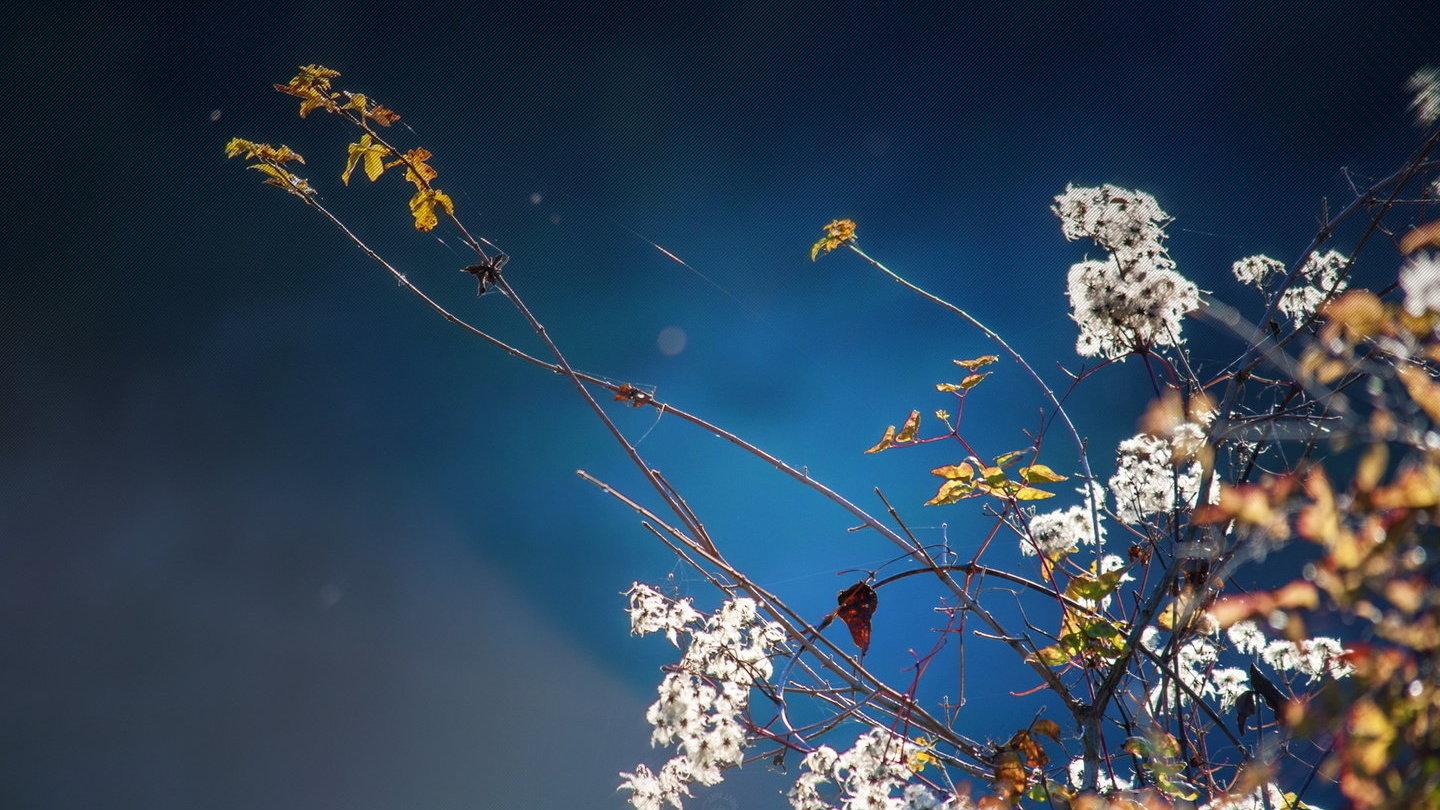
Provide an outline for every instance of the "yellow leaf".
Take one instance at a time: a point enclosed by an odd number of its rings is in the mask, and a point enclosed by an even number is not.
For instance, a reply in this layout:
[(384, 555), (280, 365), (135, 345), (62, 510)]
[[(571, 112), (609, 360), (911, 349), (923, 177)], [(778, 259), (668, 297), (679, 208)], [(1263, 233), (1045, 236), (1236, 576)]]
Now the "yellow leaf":
[(959, 385), (961, 389), (968, 390), (974, 387), (984, 380), (986, 377), (990, 376), (991, 372), (983, 372), (985, 373), (972, 374), (962, 379)]
[(958, 465), (947, 465), (935, 468), (931, 470), (931, 474), (950, 479), (969, 481), (974, 477), (974, 468), (967, 462), (963, 462)]
[(246, 168), (257, 170), (269, 176), (265, 183), (279, 187), (298, 196), (304, 196), (315, 193), (306, 180), (277, 167), (264, 163), (250, 165)]
[(823, 228), (826, 234), (811, 247), (810, 257), (813, 262), (822, 253), (828, 253), (846, 242), (854, 239), (856, 226), (852, 220), (833, 220)]
[(919, 410), (913, 410), (903, 424), (895, 438), (896, 442), (911, 442), (915, 440), (917, 434), (921, 416)]
[(1053, 645), (1038, 650), (1031, 657), (1036, 660), (1047, 666), (1052, 667), (1058, 666), (1067, 662), (1071, 656), (1057, 645)]
[(923, 505), (940, 505), (952, 503), (976, 495), (976, 489), (969, 480), (957, 479), (944, 481), (934, 497)]
[(1019, 487), (1019, 488), (1012, 493), (1014, 498), (1018, 500), (1039, 500), (1054, 497), (1055, 493), (1048, 492), (1027, 486)]
[(438, 219), (435, 209), (438, 206), (448, 214), (453, 215), (454, 211), (453, 203), (450, 197), (441, 191), (433, 189), (423, 189), (418, 191), (410, 201), (409, 206), (415, 221), (416, 229), (423, 232), (432, 230), (438, 223)]
[(896, 434), (895, 427), (892, 425), (887, 427), (881, 439), (872, 447), (863, 452), (869, 454), (877, 453), (889, 448), (894, 444)]
[(964, 368), (969, 371), (973, 371), (986, 365), (994, 363), (998, 361), (998, 357), (994, 355), (987, 355), (967, 360), (954, 360), (953, 363)]
[(948, 421), (950, 417), (949, 412), (943, 409), (938, 409), (933, 413), (937, 419), (943, 422)]
[(232, 158), (243, 154), (248, 159), (258, 159), (277, 164), (283, 164), (292, 160), (304, 164), (304, 158), (286, 146), (275, 147), (268, 144), (251, 142), (240, 138), (233, 138), (226, 145), (226, 158)]
[(417, 189), (424, 189), (430, 180), (435, 179), (439, 173), (425, 162), (433, 156), (429, 151), (423, 148), (416, 148), (407, 151), (403, 157), (386, 164), (387, 169), (401, 164), (406, 166), (405, 179), (416, 185)]
[(1009, 451), (994, 458), (993, 464), (998, 467), (1007, 467), (1017, 459), (1031, 451), (1027, 450), (1021, 450)]
[(340, 109), (353, 109), (359, 112), (362, 118), (368, 118), (383, 126), (389, 126), (399, 119), (399, 115), (368, 98), (363, 94), (341, 91), (349, 99)]
[(1020, 468), (1018, 472), (1024, 481), (1031, 484), (1054, 483), (1067, 480), (1067, 476), (1060, 475), (1044, 464), (1036, 464)]
[(378, 179), (385, 167), (383, 158), (390, 154), (389, 148), (379, 143), (374, 142), (369, 133), (362, 135), (359, 143), (353, 143), (349, 145), (346, 165), (341, 177), (343, 182), (348, 185), (350, 175), (358, 163), (363, 160), (366, 175), (372, 182)]

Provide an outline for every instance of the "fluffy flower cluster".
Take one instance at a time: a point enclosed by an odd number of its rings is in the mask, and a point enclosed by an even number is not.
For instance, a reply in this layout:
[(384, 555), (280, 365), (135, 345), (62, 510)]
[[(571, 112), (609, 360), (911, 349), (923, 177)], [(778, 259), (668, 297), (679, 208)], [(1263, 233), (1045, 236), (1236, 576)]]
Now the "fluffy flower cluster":
[(841, 753), (828, 746), (820, 746), (804, 758), (801, 766), (805, 769), (788, 795), (794, 810), (834, 810), (822, 796), (820, 790), (827, 781), (837, 786), (844, 810), (968, 810), (970, 803), (940, 797), (924, 785), (916, 783), (905, 787), (900, 796), (892, 797), (892, 793), (910, 780), (910, 759), (921, 750), (919, 746), (883, 728), (873, 728), (858, 738), (849, 750)]
[(1320, 810), (1308, 802), (1300, 803), (1294, 794), (1285, 794), (1275, 783), (1267, 783), (1246, 794), (1220, 796), (1201, 806), (1199, 810), (1282, 810), (1302, 806)]
[[(1169, 707), (1185, 706), (1192, 702), (1192, 695), (1206, 696), (1216, 694), (1216, 684), (1211, 677), (1212, 668), (1218, 662), (1220, 651), (1219, 645), (1210, 639), (1200, 637), (1190, 639), (1179, 646), (1175, 656), (1173, 675), (1180, 683), (1165, 678), (1151, 689), (1148, 699), (1149, 708), (1152, 714), (1161, 714)], [(1151, 650), (1159, 653), (1158, 647)]]
[(1107, 484), (1115, 502), (1116, 515), (1124, 523), (1136, 523), (1153, 514), (1167, 513), (1176, 508), (1191, 508), (1196, 504), (1202, 470), (1197, 462), (1178, 468), (1172, 465), (1172, 444), (1165, 439), (1147, 434), (1139, 434), (1120, 443), (1117, 452), (1117, 471)]
[[(1277, 306), (1278, 310), (1293, 322), (1298, 323), (1308, 319), (1329, 296), (1346, 289), (1349, 281), (1341, 276), (1347, 263), (1345, 255), (1331, 249), (1325, 253), (1311, 255), (1293, 283), (1282, 294)], [(1263, 255), (1256, 255), (1234, 262), (1231, 273), (1240, 281), (1263, 290), (1269, 284), (1285, 276), (1285, 267), (1282, 262)]]
[(1415, 113), (1419, 126), (1428, 126), (1440, 118), (1440, 69), (1427, 66), (1416, 71), (1407, 82), (1407, 88), (1412, 94), (1411, 108)]
[(1423, 252), (1412, 255), (1401, 268), (1399, 275), (1399, 282), (1404, 294), (1404, 306), (1406, 311), (1417, 316), (1430, 312), (1440, 312), (1440, 253)]
[[(1082, 545), (1103, 545), (1106, 529), (1099, 516), (1103, 508), (1104, 490), (1097, 484), (1092, 483), (1089, 488), (1089, 498), (1086, 503), (1068, 508), (1035, 515), (1028, 522), (1029, 536), (1021, 536), (1019, 545), (1021, 553), (1028, 556), (1044, 555), (1051, 558), (1076, 549)], [(1077, 491), (1084, 495), (1087, 488), (1081, 487)]]
[(675, 743), (679, 751), (657, 774), (640, 764), (633, 773), (622, 773), (621, 789), (632, 791), (630, 802), (638, 810), (659, 810), (665, 802), (681, 808), (681, 797), (690, 795), (689, 784), (715, 785), (723, 780), (723, 769), (741, 764), (746, 741), (745, 727), (741, 721), (752, 686), (774, 674), (769, 654), (785, 640), (784, 631), (778, 623), (763, 621), (752, 598), (729, 599), (708, 620), (685, 600), (671, 600), (648, 585), (635, 583), (630, 590), (632, 631), (638, 634), (663, 631), (675, 643), (682, 632), (690, 638), (676, 670), (667, 674), (659, 687), (659, 698), (647, 709), (646, 720), (653, 726), (652, 745)]
[[(1102, 794), (1117, 791), (1128, 791), (1134, 788), (1133, 779), (1129, 778), (1118, 773), (1113, 773), (1110, 769), (1102, 767), (1097, 775), (1095, 790)], [(1076, 757), (1070, 762), (1067, 769), (1068, 776), (1071, 787), (1078, 789), (1083, 783), (1084, 763), (1083, 758)]]
[(1082, 356), (1121, 357), (1138, 348), (1177, 345), (1184, 341), (1180, 333), (1182, 315), (1199, 307), (1198, 287), (1177, 272), (1162, 243), (1166, 236), (1164, 228), (1170, 220), (1151, 195), (1107, 185), (1095, 189), (1070, 185), (1051, 208), (1061, 220), (1063, 233), (1069, 241), (1088, 237), (1111, 254), (1104, 260), (1087, 260), (1071, 266), (1066, 282), (1072, 307), (1072, 318), (1080, 328), (1076, 351)]
[[(1255, 656), (1277, 672), (1292, 672), (1308, 676), (1312, 680), (1324, 677), (1339, 679), (1351, 674), (1354, 668), (1343, 660), (1344, 649), (1338, 639), (1320, 636), (1297, 643), (1287, 640), (1270, 640), (1255, 622), (1246, 620), (1234, 624), (1225, 631), (1234, 652)], [(1248, 671), (1234, 667), (1215, 667), (1221, 649), (1215, 641), (1196, 637), (1181, 645), (1175, 660), (1175, 674), (1195, 695), (1217, 698), (1224, 713), (1232, 710), (1241, 696), (1253, 688)], [(1172, 684), (1163, 689), (1159, 685), (1150, 693), (1150, 707), (1156, 712), (1171, 703), (1182, 706), (1191, 702), (1190, 694)], [(1160, 634), (1148, 627), (1141, 641), (1151, 652), (1161, 653)]]
[(1254, 621), (1247, 620), (1233, 624), (1226, 633), (1238, 653), (1257, 655), (1270, 667), (1281, 672), (1295, 672), (1306, 676), (1312, 680), (1322, 677), (1343, 678), (1353, 673), (1353, 667), (1343, 660), (1344, 648), (1337, 638), (1322, 636), (1305, 639), (1298, 643), (1284, 639), (1271, 641)]

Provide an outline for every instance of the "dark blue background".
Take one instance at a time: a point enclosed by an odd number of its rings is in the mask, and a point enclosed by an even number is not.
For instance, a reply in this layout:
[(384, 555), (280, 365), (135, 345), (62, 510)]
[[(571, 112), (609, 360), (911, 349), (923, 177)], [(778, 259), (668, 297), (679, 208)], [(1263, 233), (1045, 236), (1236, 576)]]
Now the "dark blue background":
[[(827, 220), (851, 216), (868, 251), (998, 328), (1058, 383), (1057, 361), (1075, 365), (1062, 279), (1088, 246), (1065, 243), (1047, 205), (1070, 182), (1144, 188), (1176, 218), (1171, 247), (1183, 273), (1240, 304), (1254, 304), (1226, 280), (1230, 261), (1258, 252), (1292, 260), (1312, 235), (1321, 197), (1349, 200), (1342, 166), (1364, 177), (1388, 173), (1412, 145), (1403, 81), (1436, 54), (1429, 2), (1032, 5), (1012, 9), (941, 4), (531, 5), (36, 6), (12, 11), (3, 36), (7, 192), (0, 356), (0, 805), (13, 808), (613, 807), (616, 770), (661, 761), (641, 716), (671, 650), (663, 639), (630, 639), (620, 593), (634, 580), (672, 584), (710, 608), (714, 597), (636, 525), (635, 517), (573, 475), (582, 467), (642, 498), (647, 494), (617, 449), (560, 379), (501, 356), (428, 312), (311, 212), (221, 156), (231, 135), (292, 145), (327, 202), (427, 289), (479, 324), (532, 349), (536, 344), (498, 296), (475, 300), (462, 255), (409, 229), (400, 180), (337, 186), (347, 130), (267, 90), (312, 61), (344, 71), (343, 86), (380, 98), (414, 127), (467, 222), (515, 256), (507, 273), (581, 369), (656, 387), (660, 396), (734, 430), (872, 508), (880, 484), (921, 536), (970, 551), (986, 527), (971, 506), (920, 509), (935, 484), (927, 469), (958, 460), (958, 447), (859, 455), (910, 408), (950, 407), (930, 386), (955, 374), (949, 360), (994, 351), (980, 337), (842, 254), (811, 265), (805, 253)], [(683, 492), (736, 562), (817, 619), (854, 577), (837, 571), (880, 566), (893, 550), (818, 497), (729, 446), (649, 410), (616, 409), (622, 427)], [(1000, 647), (971, 640), (966, 732), (1002, 736), (1039, 704), (1002, 695), (1033, 684)], [(883, 593), (871, 667), (899, 681), (912, 649), (928, 650), (936, 595), (916, 577)], [(970, 406), (964, 431), (986, 453), (1023, 446), (1040, 398), (1007, 363)], [(1149, 388), (1136, 362), (1105, 371), (1075, 402), (1074, 415), (1098, 449), (1128, 434)], [(759, 766), (695, 800), (698, 807), (783, 805)], [(927, 683), (928, 696), (955, 695), (953, 647)], [(672, 325), (689, 335), (685, 352), (663, 356), (655, 336)], [(727, 293), (659, 254), (646, 238), (675, 251)], [(1393, 281), (1394, 265), (1378, 262), (1360, 282)], [(1065, 444), (1052, 438), (1056, 468), (1071, 469)]]

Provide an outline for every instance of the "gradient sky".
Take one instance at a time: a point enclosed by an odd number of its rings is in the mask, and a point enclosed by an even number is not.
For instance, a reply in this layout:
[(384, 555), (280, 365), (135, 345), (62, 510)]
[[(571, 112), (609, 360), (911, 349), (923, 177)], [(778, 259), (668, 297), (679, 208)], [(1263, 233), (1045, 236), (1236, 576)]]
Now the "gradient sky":
[[(619, 807), (615, 771), (661, 760), (641, 716), (672, 650), (662, 638), (631, 639), (620, 595), (634, 580), (668, 583), (710, 608), (714, 596), (640, 529), (632, 514), (573, 475), (579, 467), (644, 496), (620, 452), (561, 380), (492, 352), (422, 307), (322, 221), (221, 154), (231, 135), (296, 147), (324, 198), (425, 288), (475, 322), (530, 348), (535, 342), (497, 296), (477, 300), (456, 245), (411, 232), (399, 181), (337, 185), (347, 130), (267, 89), (312, 61), (344, 71), (343, 83), (402, 112), (470, 226), (513, 254), (507, 274), (580, 369), (644, 385), (808, 470), (870, 509), (879, 484), (922, 536), (973, 549), (974, 509), (921, 510), (946, 450), (859, 454), (911, 409), (946, 407), (931, 385), (954, 376), (948, 360), (992, 351), (978, 336), (842, 254), (811, 265), (806, 250), (830, 218), (855, 218), (866, 250), (1005, 332), (1041, 369), (1075, 363), (1062, 279), (1087, 246), (1065, 242), (1047, 205), (1069, 183), (1144, 188), (1176, 219), (1170, 247), (1181, 271), (1224, 298), (1230, 261), (1257, 252), (1292, 260), (1311, 238), (1322, 199), (1349, 200), (1344, 166), (1361, 179), (1387, 174), (1414, 143), (1403, 82), (1418, 66), (1438, 61), (1431, 2), (1370, 3), (1030, 4), (1014, 10), (957, 4), (433, 5), (30, 6), (12, 11), (1, 37), (10, 153), (0, 404), (0, 805), (9, 808)], [(622, 428), (673, 481), (741, 567), (818, 619), (841, 588), (892, 552), (829, 504), (727, 445), (647, 410), (616, 409)], [(1000, 651), (970, 641), (969, 734), (1007, 736), (1006, 718), (1034, 710), (1002, 693), (1031, 686)], [(934, 594), (895, 587), (876, 617), (875, 670), (902, 679), (908, 648), (928, 647)], [(1111, 368), (1074, 406), (1096, 448), (1128, 435), (1147, 390), (1140, 366)], [(1004, 368), (964, 426), (997, 452), (1022, 446), (1039, 398)], [(783, 806), (759, 767), (694, 801), (701, 808)], [(685, 350), (666, 355), (656, 342), (663, 329), (683, 330)], [(1395, 268), (1380, 262), (1360, 282), (1389, 283)], [(714, 284), (662, 256), (652, 242), (682, 257)], [(953, 671), (929, 689), (953, 695)]]

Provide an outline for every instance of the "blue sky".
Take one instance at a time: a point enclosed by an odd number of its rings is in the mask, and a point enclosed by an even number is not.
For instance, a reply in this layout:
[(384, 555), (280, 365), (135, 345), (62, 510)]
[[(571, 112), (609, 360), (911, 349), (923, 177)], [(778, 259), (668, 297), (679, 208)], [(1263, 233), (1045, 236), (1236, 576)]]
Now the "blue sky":
[[(28, 8), (2, 34), (8, 92), (11, 203), (0, 232), (10, 248), (0, 341), (0, 611), (11, 664), (0, 674), (0, 803), (13, 807), (620, 806), (613, 773), (658, 755), (641, 718), (661, 666), (674, 655), (664, 641), (630, 638), (619, 594), (634, 580), (669, 582), (705, 603), (712, 598), (624, 510), (573, 475), (580, 468), (643, 493), (624, 458), (560, 380), (489, 351), (430, 314), (311, 213), (221, 156), (230, 136), (286, 143), (306, 154), (311, 176), (337, 210), (428, 290), (502, 336), (534, 345), (498, 297), (474, 298), (466, 257), (409, 229), (399, 185), (335, 183), (349, 136), (332, 120), (297, 120), (291, 100), (268, 90), (308, 62), (342, 69), (345, 82), (402, 112), (469, 224), (513, 254), (507, 273), (579, 368), (652, 386), (660, 396), (746, 436), (868, 506), (881, 485), (909, 522), (962, 548), (983, 528), (967, 506), (925, 511), (943, 449), (863, 456), (885, 425), (936, 406), (951, 359), (991, 352), (981, 338), (846, 256), (806, 258), (821, 225), (837, 216), (859, 221), (862, 244), (903, 274), (969, 308), (1058, 378), (1075, 329), (1066, 316), (1062, 278), (1087, 246), (1064, 242), (1048, 204), (1068, 183), (1112, 183), (1153, 193), (1175, 220), (1170, 247), (1181, 271), (1222, 297), (1230, 261), (1256, 252), (1293, 259), (1312, 236), (1321, 199), (1348, 200), (1345, 167), (1362, 179), (1386, 174), (1413, 145), (1404, 78), (1438, 58), (1424, 3), (1033, 4), (1020, 10), (959, 5), (736, 4), (569, 7), (511, 3), (403, 8), (299, 2), (258, 21), (244, 7)], [(816, 496), (718, 441), (644, 409), (617, 413), (623, 427), (757, 579), (818, 617), (850, 580), (836, 572), (880, 565), (892, 552)], [(1074, 404), (1094, 447), (1111, 446), (1131, 428), (1147, 388), (1137, 363), (1110, 370)], [(1040, 400), (1009, 370), (967, 414), (966, 429), (999, 452), (1023, 445)], [(876, 665), (898, 678), (923, 633), (932, 594), (898, 593), (876, 618)], [(992, 679), (970, 678), (976, 736), (1009, 734), (981, 697), (1030, 686), (997, 658), (1005, 653), (969, 646), (972, 661), (997, 656)], [(781, 806), (761, 772), (713, 793), (712, 805)], [(670, 356), (656, 338), (667, 328), (684, 330), (685, 350)], [(1389, 283), (1395, 268), (1378, 262), (1360, 283)], [(713, 281), (713, 285), (658, 253), (657, 242)]]

